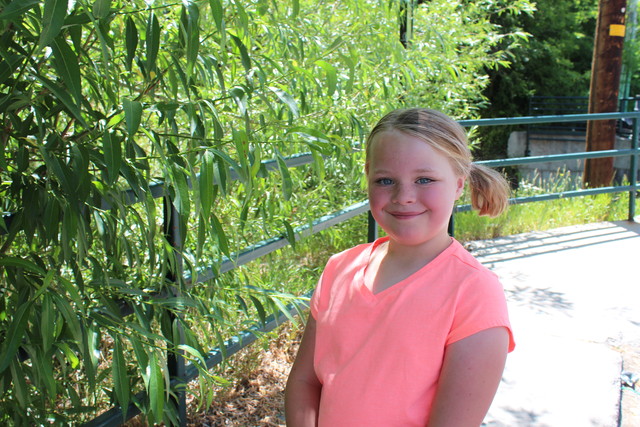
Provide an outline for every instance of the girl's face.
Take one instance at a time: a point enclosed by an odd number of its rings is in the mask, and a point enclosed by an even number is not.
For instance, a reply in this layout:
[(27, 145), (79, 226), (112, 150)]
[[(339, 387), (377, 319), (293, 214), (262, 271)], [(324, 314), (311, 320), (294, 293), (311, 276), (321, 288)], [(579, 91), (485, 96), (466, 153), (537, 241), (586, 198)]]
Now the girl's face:
[(450, 244), (447, 228), (454, 203), (460, 196), (466, 179), (455, 172), (449, 160), (421, 139), (399, 131), (388, 131), (380, 134), (373, 140), (365, 169), (367, 174), (369, 201), (372, 215), (389, 236), (393, 245), (414, 246), (424, 245), (425, 249)]

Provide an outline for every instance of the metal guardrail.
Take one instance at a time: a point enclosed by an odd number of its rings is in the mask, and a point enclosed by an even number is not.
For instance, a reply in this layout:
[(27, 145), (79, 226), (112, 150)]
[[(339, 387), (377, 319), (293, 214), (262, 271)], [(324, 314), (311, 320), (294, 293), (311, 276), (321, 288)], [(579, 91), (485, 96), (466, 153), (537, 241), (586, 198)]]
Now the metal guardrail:
[[(562, 154), (546, 156), (524, 157), (477, 162), (490, 167), (499, 167), (574, 159), (583, 159), (628, 156), (630, 157), (630, 185), (625, 185), (551, 193), (539, 196), (523, 197), (510, 199), (510, 204), (519, 204), (564, 198), (579, 197), (590, 195), (608, 193), (629, 192), (629, 207), (628, 220), (632, 221), (636, 215), (636, 195), (640, 187), (638, 183), (638, 172), (640, 152), (639, 144), (640, 130), (640, 111), (630, 112), (564, 115), (556, 116), (534, 116), (515, 118), (481, 119), (475, 120), (463, 120), (458, 123), (466, 127), (477, 126), (534, 124), (538, 123), (555, 123), (597, 120), (628, 119), (632, 120), (631, 148), (624, 150), (609, 150)], [(456, 212), (471, 210), (469, 205), (463, 205), (456, 208)]]
[[(586, 121), (577, 120), (573, 122), (555, 122), (531, 123), (526, 125), (526, 134), (525, 155), (529, 156), (531, 141), (575, 141), (586, 136)], [(544, 96), (531, 96), (529, 100), (529, 116), (544, 115), (572, 115), (588, 113), (589, 101), (589, 96), (566, 96), (562, 97)], [(640, 96), (619, 98), (618, 111), (622, 112), (637, 111), (640, 104)], [(625, 117), (616, 121), (616, 136), (623, 138), (629, 138), (632, 130)]]
[[(526, 157), (478, 162), (491, 167), (500, 167), (554, 160), (559, 160), (630, 156), (631, 160), (631, 181), (630, 185), (570, 191), (511, 199), (510, 204), (519, 204), (564, 198), (616, 192), (629, 192), (629, 220), (633, 220), (636, 211), (635, 200), (638, 189), (638, 160), (640, 153), (638, 146), (638, 139), (640, 132), (640, 111), (622, 113), (584, 114), (556, 116), (541, 116), (470, 120), (463, 120), (459, 122), (463, 127), (482, 126), (511, 125), (539, 123), (570, 122), (581, 120), (602, 120), (628, 118), (633, 120), (632, 148), (627, 150), (612, 150), (593, 152), (574, 153), (549, 156)], [(205, 364), (210, 369), (218, 364), (223, 360), (253, 342), (258, 334), (272, 330), (298, 310), (298, 304), (304, 304), (310, 293), (286, 307), (290, 312), (270, 316), (263, 325), (245, 331), (239, 335), (231, 338), (226, 342), (224, 348), (217, 348), (208, 353)], [(221, 274), (281, 248), (290, 243), (286, 237), (278, 236), (255, 244), (225, 260), (216, 272)], [(314, 234), (369, 211), (368, 201), (363, 201), (318, 219), (311, 224), (294, 230), (296, 239)], [(123, 409), (117, 405), (84, 425), (88, 427), (104, 427), (121, 425), (123, 418)], [(171, 376), (172, 385), (183, 384), (199, 376), (195, 366), (185, 366), (184, 361), (178, 360)], [(184, 279), (190, 284), (211, 280), (217, 276), (212, 267), (199, 272), (196, 278), (188, 277)], [(291, 168), (312, 162), (311, 155), (306, 153), (287, 159), (287, 163)], [(179, 406), (180, 424), (186, 426), (186, 404), (183, 398), (178, 398), (175, 403)], [(377, 235), (377, 227), (369, 212), (368, 238), (372, 241)], [(124, 419), (130, 419), (141, 411), (131, 402)], [(174, 228), (171, 224), (171, 211), (166, 210), (165, 229), (170, 234)], [(168, 197), (162, 187), (162, 183), (158, 183), (154, 197)], [(169, 239), (179, 249), (182, 238), (176, 235), (171, 235)], [(470, 211), (471, 205), (460, 205), (455, 208), (455, 212)], [(265, 167), (272, 169), (276, 167), (275, 162), (265, 162)], [(135, 195), (131, 193), (129, 203), (136, 203)], [(134, 399), (139, 401), (144, 399), (144, 391)], [(171, 205), (168, 199), (166, 204)]]

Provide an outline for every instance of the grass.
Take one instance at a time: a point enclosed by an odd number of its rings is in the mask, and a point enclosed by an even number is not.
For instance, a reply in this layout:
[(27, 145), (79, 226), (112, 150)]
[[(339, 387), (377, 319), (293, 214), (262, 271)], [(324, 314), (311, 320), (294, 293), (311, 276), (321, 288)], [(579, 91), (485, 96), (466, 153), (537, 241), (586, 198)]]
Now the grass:
[[(502, 215), (496, 218), (481, 217), (474, 212), (464, 212), (455, 215), (455, 234), (457, 239), (462, 241), (481, 240), (533, 231), (538, 231), (565, 226), (605, 221), (625, 220), (628, 215), (629, 193), (610, 193), (600, 195), (558, 199), (540, 202), (513, 205)], [(575, 190), (580, 188), (580, 182), (579, 177), (574, 176), (567, 172), (560, 170), (548, 180), (542, 180), (538, 175), (532, 181), (521, 181), (514, 192), (513, 197), (524, 197)]]

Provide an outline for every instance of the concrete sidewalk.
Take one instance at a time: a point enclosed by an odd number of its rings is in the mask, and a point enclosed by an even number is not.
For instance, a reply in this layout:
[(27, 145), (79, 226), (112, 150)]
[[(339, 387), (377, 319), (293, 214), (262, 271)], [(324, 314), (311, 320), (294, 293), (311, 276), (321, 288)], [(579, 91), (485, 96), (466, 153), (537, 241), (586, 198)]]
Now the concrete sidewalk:
[(630, 408), (621, 407), (621, 373), (625, 368), (625, 358), (635, 357), (634, 352), (622, 352), (623, 348), (640, 349), (640, 224), (631, 222), (608, 222), (531, 233), (484, 241), (471, 242), (467, 247), (477, 258), (500, 276), (506, 291), (516, 343), (516, 350), (509, 355), (501, 386), (485, 422), (487, 426), (577, 427), (590, 426), (614, 427), (623, 426), (640, 426), (639, 402), (629, 401)]

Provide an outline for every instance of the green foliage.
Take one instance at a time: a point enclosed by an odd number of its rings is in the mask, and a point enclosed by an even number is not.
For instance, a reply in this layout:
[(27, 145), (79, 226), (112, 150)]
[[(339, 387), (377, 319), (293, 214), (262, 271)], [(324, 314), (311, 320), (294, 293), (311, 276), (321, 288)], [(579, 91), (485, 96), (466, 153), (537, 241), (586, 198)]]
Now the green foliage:
[[(528, 101), (531, 96), (588, 96), (593, 46), (598, 7), (598, 0), (538, 0), (534, 13), (517, 15), (507, 14), (492, 17), (492, 21), (507, 30), (524, 32), (530, 35), (527, 42), (514, 47), (508, 51), (510, 65), (506, 68), (488, 71), (490, 82), (484, 93), (490, 102), (481, 112), (482, 117), (516, 117), (529, 115)], [(514, 130), (513, 127), (492, 127), (480, 129), (479, 136), (482, 141), (477, 156), (480, 159), (506, 158), (506, 147), (509, 133)], [(506, 47), (509, 40), (500, 43), (500, 48)]]
[[(168, 354), (181, 354), (204, 371), (202, 356), (236, 328), (258, 322), (288, 298), (279, 291), (260, 289), (271, 284), (241, 272), (194, 284), (191, 278), (260, 239), (292, 232), (294, 227), (362, 198), (360, 145), (369, 126), (387, 110), (403, 105), (428, 105), (465, 117), (473, 112), (488, 81), (483, 71), (506, 64), (509, 40), (517, 40), (521, 34), (505, 32), (487, 19), (492, 10), (510, 14), (530, 6), (525, 1), (487, 0), (477, 2), (433, 0), (420, 6), (414, 15), (414, 39), (407, 50), (398, 41), (398, 3), (379, 0), (350, 0), (330, 2), (224, 1), (0, 0), (0, 204), (2, 211), (0, 249), (0, 422), (19, 425), (66, 424), (88, 419), (111, 404), (136, 403), (151, 423), (176, 420), (167, 364)], [(287, 169), (284, 159), (299, 152), (310, 152), (315, 163), (295, 170)], [(172, 212), (172, 229), (178, 236), (173, 247), (163, 227), (164, 210)], [(270, 173), (263, 162), (275, 158), (276, 168)], [(158, 183), (162, 183), (167, 199), (157, 199)], [(148, 394), (143, 402), (134, 397), (142, 390)], [(133, 312), (122, 318), (126, 306)]]

